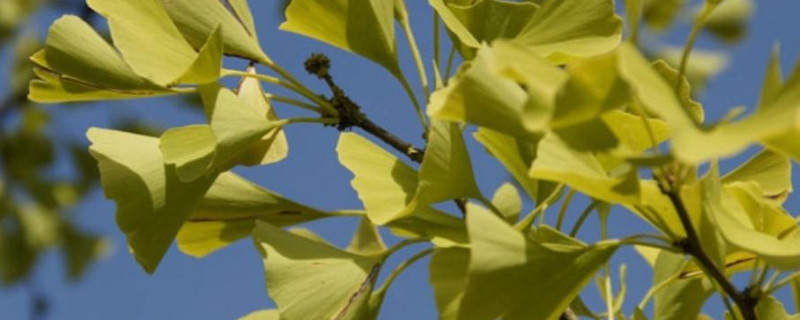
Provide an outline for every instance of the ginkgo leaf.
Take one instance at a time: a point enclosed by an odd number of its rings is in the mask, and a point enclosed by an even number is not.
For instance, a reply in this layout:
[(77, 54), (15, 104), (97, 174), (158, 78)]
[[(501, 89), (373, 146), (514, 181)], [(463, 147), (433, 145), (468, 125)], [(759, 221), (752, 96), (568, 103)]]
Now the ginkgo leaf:
[(333, 214), (321, 211), (292, 201), (252, 183), (241, 177), (230, 172), (226, 172), (220, 175), (202, 199), (195, 207), (191, 215), (181, 229), (177, 237), (178, 247), (183, 253), (196, 257), (203, 257), (251, 235), (256, 220), (264, 221), (277, 226), (290, 226), (333, 216)]
[[(698, 88), (704, 88), (710, 79), (719, 74), (727, 68), (730, 62), (729, 56), (724, 52), (704, 50), (693, 50), (690, 55), (686, 69), (686, 76), (691, 84)], [(674, 66), (680, 65), (683, 53), (683, 47), (671, 46), (660, 49), (656, 54), (659, 57), (664, 59), (669, 65)]]
[[(278, 162), (284, 159), (288, 156), (289, 149), (287, 137), (282, 127), (278, 127), (263, 137), (234, 160), (237, 163), (248, 166), (253, 166), (270, 164)], [(270, 121), (277, 121), (278, 119), (275, 110), (266, 96), (258, 79), (245, 77), (240, 83), (238, 90), (238, 96), (242, 101), (244, 106), (252, 109)], [(250, 67), (247, 72), (254, 74), (256, 71), (254, 67)]]
[(783, 76), (781, 64), (780, 46), (774, 45), (767, 70), (764, 77), (759, 104), (759, 107), (769, 106), (780, 94), (783, 87)]
[(160, 87), (137, 75), (122, 58), (117, 51), (89, 26), (86, 22), (75, 16), (64, 16), (56, 21), (51, 27), (45, 45), (45, 49), (34, 55), (31, 59), (38, 67), (36, 72), (40, 79), (31, 82), (30, 98), (35, 101), (46, 102), (96, 100), (105, 99), (116, 99), (134, 96), (153, 96), (173, 93), (168, 90)]
[(128, 236), (128, 244), (137, 260), (149, 274), (154, 272), (185, 220), (191, 215), (193, 208), (197, 205), (216, 178), (216, 175), (207, 176), (189, 183), (184, 183), (179, 180), (173, 167), (165, 165), (159, 146), (159, 139), (121, 132), (92, 128), (87, 134), (92, 144), (90, 151), (99, 163), (102, 183), (106, 196), (117, 203), (117, 222), (120, 229)]
[(705, 199), (711, 206), (709, 214), (716, 223), (717, 228), (726, 241), (735, 247), (751, 252), (773, 267), (784, 270), (800, 267), (800, 246), (796, 245), (800, 242), (800, 232), (792, 232), (782, 237), (772, 235), (758, 231), (741, 204), (722, 189), (716, 165), (713, 165), (707, 177), (703, 179)]
[(413, 216), (393, 221), (386, 226), (397, 236), (405, 238), (419, 238), (428, 239), (437, 247), (446, 248), (467, 246), (469, 242), (467, 237), (466, 226), (463, 220), (434, 209), (428, 208), (424, 208), (415, 212)]
[(722, 179), (722, 184), (727, 184), (735, 182), (756, 182), (763, 191), (765, 197), (774, 198), (780, 198), (784, 197), (793, 190), (791, 181), (792, 175), (792, 167), (790, 159), (784, 156), (769, 150), (763, 150), (734, 170), (726, 174)]
[(231, 4), (233, 11), (229, 10), (222, 1), (212, 0), (160, 0), (174, 23), (186, 39), (194, 48), (199, 49), (204, 45), (218, 26), (220, 26), (224, 45), (224, 53), (261, 62), (270, 61), (263, 52), (253, 30), (249, 29), (252, 25), (248, 16), (249, 11), (246, 1), (237, 1), (236, 5)]
[(528, 173), (536, 150), (536, 144), (531, 144), (525, 141), (521, 141), (511, 136), (486, 128), (479, 128), (474, 134), (474, 138), (484, 146), (494, 158), (501, 162), (506, 169), (522, 187), (531, 199), (538, 199), (538, 181), (530, 177)]
[(747, 24), (754, 13), (755, 2), (751, 0), (727, 0), (721, 2), (714, 10), (708, 18), (704, 26), (704, 28), (717, 38), (726, 42), (736, 42), (741, 40), (746, 33)]
[(620, 49), (620, 70), (623, 77), (634, 90), (646, 109), (669, 123), (673, 136), (672, 143), (673, 151), (678, 158), (690, 163), (697, 163), (711, 158), (728, 156), (740, 151), (748, 146), (761, 140), (772, 138), (784, 134), (797, 127), (800, 114), (800, 93), (787, 93), (775, 101), (772, 106), (758, 111), (742, 120), (729, 123), (723, 123), (709, 129), (701, 128), (697, 121), (680, 103), (675, 95), (675, 90), (661, 78), (648, 66), (646, 61), (637, 50), (624, 43)]
[(553, 113), (557, 94), (561, 85), (567, 80), (566, 74), (530, 50), (510, 42), (496, 41), (493, 47), (484, 46), (479, 49), (476, 58), (463, 66), (454, 80), (445, 88), (435, 92), (428, 107), (428, 114), (434, 118), (445, 120), (468, 123), (502, 132), (523, 139), (536, 141), (547, 128)]
[(608, 0), (546, 0), (536, 12), (528, 24), (514, 40), (532, 48), (540, 54), (560, 63), (569, 60), (573, 57), (590, 57), (609, 52), (618, 46), (622, 37), (622, 19), (616, 15), (614, 1)]
[(309, 37), (360, 55), (377, 63), (386, 68), (396, 76), (400, 76), (401, 72), (398, 62), (396, 49), (394, 25), (394, 1), (376, 0), (294, 0), (289, 5), (286, 11), (286, 21), (281, 25), (280, 29)]
[(161, 139), (161, 148), (167, 164), (175, 164), (177, 173), (181, 181), (190, 182), (207, 173), (223, 172), (232, 166), (231, 161), (268, 133), (281, 125), (281, 122), (271, 122), (263, 115), (259, 115), (254, 109), (245, 107), (241, 99), (229, 90), (217, 85), (201, 87), (200, 91), (210, 125), (195, 125), (171, 129), (164, 134)]
[(458, 319), (458, 313), (467, 283), (467, 276), (470, 257), (470, 250), (462, 248), (452, 248), (438, 251), (432, 256), (429, 268), (429, 280), (433, 289), (439, 315), (438, 319), (443, 320), (453, 320)]
[(346, 251), (362, 255), (372, 255), (379, 254), (385, 251), (387, 248), (380, 235), (376, 226), (371, 223), (367, 218), (362, 218), (356, 231)]
[(533, 178), (561, 182), (594, 198), (614, 203), (625, 203), (632, 204), (639, 203), (639, 183), (637, 171), (630, 169), (618, 175), (611, 175), (605, 171), (601, 164), (592, 153), (577, 151), (571, 148), (557, 135), (550, 134), (540, 142), (537, 153), (537, 157), (534, 161), (529, 173)]
[(420, 167), (418, 186), (411, 204), (406, 210), (414, 210), (419, 206), (427, 206), (448, 200), (463, 198), (481, 199), (483, 197), (475, 181), (469, 154), (465, 144), (460, 126), (455, 123), (437, 120), (432, 120), (430, 133), (424, 159)]
[(281, 318), (279, 312), (276, 310), (269, 309), (265, 310), (255, 311), (239, 319), (240, 320), (280, 320)]
[[(559, 243), (540, 243), (527, 240), (525, 235), (516, 230), (494, 214), (478, 206), (470, 204), (468, 208), (467, 221), (471, 244), (471, 251), (466, 288), (458, 315), (458, 319), (493, 319), (501, 317), (505, 319), (553, 319), (562, 313), (601, 266), (615, 251), (618, 245), (616, 241), (607, 241), (590, 246), (566, 245)], [(536, 310), (535, 314), (529, 311)]]
[(768, 295), (760, 299), (756, 307), (756, 314), (758, 317), (758, 319), (769, 320), (800, 320), (800, 314), (789, 315), (786, 310), (783, 304), (779, 300), (772, 296)]
[[(88, 0), (87, 4), (95, 11), (107, 18), (114, 43), (126, 61), (137, 74), (152, 81), (158, 85), (165, 86), (173, 83), (188, 72), (198, 58), (198, 54), (184, 38), (167, 13), (162, 0), (142, 0), (138, 1), (116, 0)], [(210, 32), (207, 38), (203, 39), (203, 43), (209, 43), (206, 47), (211, 47), (210, 60), (216, 60), (216, 78), (210, 79), (214, 82), (219, 75), (222, 45), (219, 41), (219, 37)], [(206, 60), (202, 54), (199, 61)], [(200, 79), (208, 81), (208, 76)], [(208, 66), (213, 70), (214, 64)]]
[(402, 218), (410, 216), (414, 212), (405, 212), (406, 207), (412, 200), (419, 185), (416, 171), (388, 152), (366, 139), (354, 133), (345, 133), (341, 135), (336, 149), (341, 163), (355, 176), (351, 184), (356, 191), (366, 210), (368, 216), (372, 222), (381, 225)]
[(257, 222), (254, 237), (256, 246), (263, 255), (269, 294), (278, 306), (281, 319), (367, 319), (366, 315), (370, 314), (368, 301), (382, 263), (382, 256), (364, 256), (340, 250), (329, 245), (297, 236), (266, 223)]
[(234, 243), (250, 236), (255, 226), (255, 219), (245, 219), (243, 220), (232, 220), (188, 221), (184, 223), (176, 237), (179, 250), (185, 254), (198, 258), (202, 258)]
[(516, 223), (517, 220), (522, 209), (523, 203), (515, 186), (510, 183), (505, 183), (496, 191), (491, 201), (494, 206), (506, 219), (510, 223)]
[(643, 0), (643, 20), (653, 29), (657, 31), (665, 31), (673, 22), (686, 1), (687, 0)]
[(490, 43), (494, 40), (500, 38), (510, 39), (515, 37), (527, 24), (539, 6), (529, 2), (514, 2), (494, 0), (484, 0), (465, 4), (443, 0), (428, 0), (429, 4), (434, 8), (441, 17), (448, 29), (464, 45), (459, 47), (462, 56), (470, 58), (474, 55), (474, 50), (480, 47), (481, 43)]
[(673, 320), (694, 319), (698, 317), (705, 302), (714, 291), (711, 283), (705, 278), (674, 279), (675, 275), (683, 269), (687, 262), (684, 256), (666, 251), (662, 251), (658, 256), (654, 269), (653, 286), (664, 285), (654, 295), (653, 319), (664, 319)]
[(235, 17), (245, 27), (248, 32), (253, 38), (258, 39), (257, 33), (257, 29), (255, 23), (253, 15), (249, 7), (248, 0), (226, 0), (227, 4), (229, 5), (232, 10)]
[(84, 233), (76, 229), (76, 227), (68, 223), (62, 223), (59, 233), (61, 238), (61, 245), (63, 248), (63, 252), (67, 267), (67, 274), (70, 279), (79, 279), (86, 271), (93, 261), (104, 258), (109, 248), (109, 242), (100, 236)]
[(616, 54), (608, 54), (602, 56), (574, 61), (566, 66), (569, 78), (557, 96), (556, 106), (551, 124), (555, 127), (564, 127), (587, 121), (597, 117), (597, 115), (610, 110), (617, 109), (626, 103), (629, 96), (624, 84), (619, 78), (616, 69)]

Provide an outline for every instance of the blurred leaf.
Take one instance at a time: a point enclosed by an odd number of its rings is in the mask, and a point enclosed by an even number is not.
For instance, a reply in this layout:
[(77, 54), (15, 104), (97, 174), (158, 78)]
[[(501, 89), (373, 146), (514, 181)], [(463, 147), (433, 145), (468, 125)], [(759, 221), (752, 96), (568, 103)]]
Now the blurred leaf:
[(240, 320), (279, 320), (281, 319), (280, 315), (277, 310), (259, 310), (261, 311), (256, 311), (249, 314), (239, 319)]
[(755, 2), (752, 0), (727, 0), (721, 2), (709, 17), (704, 28), (717, 38), (725, 42), (734, 43), (740, 41), (746, 35), (748, 22), (753, 15), (755, 10)]
[(516, 223), (521, 212), (523, 204), (518, 192), (514, 185), (509, 183), (505, 183), (499, 188), (498, 188), (493, 197), (491, 202), (499, 211), (509, 223)]
[(769, 320), (796, 320), (800, 319), (800, 314), (788, 315), (783, 305), (779, 300), (774, 297), (770, 296), (766, 296), (761, 299), (756, 307), (756, 312), (758, 319)]

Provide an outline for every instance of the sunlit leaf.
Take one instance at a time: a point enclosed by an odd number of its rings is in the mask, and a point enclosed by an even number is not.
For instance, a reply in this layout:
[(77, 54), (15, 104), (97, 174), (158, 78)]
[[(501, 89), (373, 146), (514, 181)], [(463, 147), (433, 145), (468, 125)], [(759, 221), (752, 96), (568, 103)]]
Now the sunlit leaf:
[(443, 320), (453, 320), (458, 319), (458, 313), (467, 283), (467, 279), (468, 267), (470, 259), (470, 250), (461, 248), (453, 248), (437, 251), (432, 257), (429, 269), (429, 280), (433, 289), (436, 302), (439, 313), (438, 319)]
[(280, 320), (281, 318), (279, 313), (277, 310), (273, 310), (262, 310), (253, 312), (239, 319), (240, 320)]
[(506, 169), (516, 181), (525, 191), (531, 199), (538, 199), (538, 182), (528, 175), (535, 151), (535, 145), (527, 142), (518, 140), (511, 136), (486, 128), (481, 128), (474, 133), (474, 138), (483, 145), (494, 158), (501, 162)]
[(514, 185), (509, 183), (505, 183), (499, 188), (498, 188), (493, 197), (491, 202), (505, 218), (510, 223), (515, 223), (518, 219), (518, 217), (522, 209), (523, 204), (518, 192)]
[(351, 253), (289, 233), (266, 223), (258, 222), (254, 234), (256, 245), (264, 257), (268, 291), (278, 306), (281, 319), (368, 319), (370, 313), (368, 301), (382, 263), (381, 256), (364, 256)]
[(711, 295), (714, 289), (712, 285), (709, 281), (702, 278), (686, 279), (677, 279), (669, 280), (683, 269), (687, 262), (683, 256), (678, 254), (663, 251), (658, 257), (655, 265), (653, 282), (654, 286), (670, 281), (654, 295), (653, 319), (681, 320), (686, 319), (696, 319), (700, 314), (702, 308), (705, 302)]
[(727, 184), (735, 182), (756, 182), (764, 193), (764, 197), (775, 198), (782, 198), (792, 192), (792, 168), (790, 159), (784, 156), (768, 150), (764, 150), (753, 157), (734, 170), (726, 174), (722, 179), (722, 183)]
[(530, 175), (535, 178), (561, 182), (594, 198), (615, 203), (639, 203), (639, 184), (638, 175), (635, 170), (629, 170), (618, 175), (610, 175), (605, 171), (600, 163), (592, 153), (575, 151), (571, 148), (558, 136), (551, 134), (544, 138), (539, 146), (538, 155), (530, 170)]
[(786, 311), (783, 304), (779, 300), (771, 296), (767, 296), (759, 300), (759, 302), (756, 308), (756, 312), (758, 319), (769, 320), (796, 320), (800, 319), (800, 314), (789, 315)]
[(248, 17), (249, 13), (246, 2), (238, 1), (235, 5), (231, 4), (233, 11), (229, 10), (222, 1), (214, 0), (161, 0), (169, 15), (185, 38), (194, 48), (199, 50), (211, 36), (217, 27), (221, 26), (222, 38), (225, 53), (265, 63), (268, 59), (262, 50), (254, 30), (248, 28), (252, 25)]
[(216, 178), (216, 175), (207, 176), (189, 183), (184, 183), (179, 180), (173, 167), (165, 165), (159, 146), (159, 139), (115, 131), (92, 128), (87, 134), (92, 144), (90, 151), (99, 163), (102, 183), (106, 196), (117, 203), (117, 221), (119, 228), (128, 236), (128, 244), (137, 260), (147, 272), (153, 273), (181, 227)]
[(716, 223), (719, 231), (728, 243), (736, 247), (753, 253), (772, 266), (781, 269), (792, 269), (800, 266), (800, 246), (796, 245), (800, 242), (800, 232), (791, 232), (781, 237), (759, 231), (739, 202), (731, 198), (730, 194), (724, 192), (721, 188), (717, 169), (714, 165), (711, 170), (708, 177), (704, 178), (704, 185), (705, 201), (711, 205), (709, 213)]
[(282, 30), (293, 32), (318, 40), (365, 57), (381, 65), (398, 77), (401, 73), (397, 58), (394, 29), (394, 6), (393, 1), (378, 0), (293, 0), (286, 11), (287, 21), (280, 26)]
[(248, 181), (232, 173), (228, 172), (220, 175), (202, 199), (195, 207), (191, 215), (180, 231), (177, 237), (178, 247), (182, 252), (195, 257), (202, 257), (212, 253), (234, 242), (250, 236), (255, 225), (255, 220), (265, 221), (277, 226), (289, 226), (324, 218), (330, 216), (330, 214), (294, 202)]
[(621, 42), (622, 32), (622, 19), (616, 15), (614, 1), (606, 0), (547, 0), (535, 14), (523, 31), (516, 37), (516, 41), (531, 47), (540, 54), (546, 56), (555, 61), (563, 61), (568, 60), (572, 57), (587, 57), (599, 55), (613, 50)]
[(386, 250), (386, 246), (381, 237), (376, 226), (371, 223), (368, 219), (364, 218), (360, 222), (356, 231), (347, 249), (350, 252), (363, 255), (372, 255), (381, 253)]
[[(288, 156), (289, 149), (287, 137), (282, 127), (274, 130), (266, 135), (259, 141), (245, 151), (234, 162), (249, 166), (264, 165), (278, 162), (284, 159)], [(252, 78), (244, 78), (239, 85), (238, 94), (244, 105), (271, 121), (277, 121), (278, 119), (274, 108), (266, 97), (262, 87), (258, 79)], [(255, 68), (251, 67), (248, 72), (252, 73), (256, 72)]]
[[(523, 234), (515, 230), (500, 218), (480, 207), (470, 204), (468, 208), (467, 220), (470, 238), (472, 244), (467, 283), (458, 319), (492, 319), (500, 317), (507, 319), (552, 319), (561, 314), (591, 278), (596, 270), (613, 254), (617, 246), (616, 242), (610, 241), (590, 246), (568, 245), (557, 243), (540, 243), (527, 240)], [(529, 310), (537, 310), (534, 314)]]

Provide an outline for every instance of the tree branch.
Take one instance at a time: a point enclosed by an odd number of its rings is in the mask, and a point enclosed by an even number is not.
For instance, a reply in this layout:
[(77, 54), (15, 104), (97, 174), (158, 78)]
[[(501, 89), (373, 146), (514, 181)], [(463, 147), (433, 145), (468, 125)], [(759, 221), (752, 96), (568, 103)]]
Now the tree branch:
[(741, 292), (734, 286), (703, 249), (697, 232), (693, 225), (687, 209), (679, 193), (680, 188), (671, 184), (668, 190), (661, 182), (659, 186), (663, 194), (667, 196), (675, 209), (686, 232), (687, 237), (677, 243), (680, 248), (695, 259), (702, 268), (721, 288), (735, 303), (740, 311), (745, 320), (757, 320), (755, 312), (755, 307), (758, 300), (750, 295), (749, 290), (745, 290)]

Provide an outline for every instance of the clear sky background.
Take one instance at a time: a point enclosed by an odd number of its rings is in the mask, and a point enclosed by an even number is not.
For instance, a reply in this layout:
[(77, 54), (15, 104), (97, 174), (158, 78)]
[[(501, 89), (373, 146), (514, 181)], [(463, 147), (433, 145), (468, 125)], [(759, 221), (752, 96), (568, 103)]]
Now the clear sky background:
[[(250, 241), (243, 241), (201, 260), (182, 255), (173, 246), (154, 276), (148, 276), (127, 252), (125, 238), (115, 225), (114, 206), (98, 188), (73, 213), (84, 228), (107, 235), (114, 246), (108, 258), (94, 265), (80, 282), (66, 284), (60, 257), (56, 253), (45, 256), (35, 273), (36, 284), (50, 299), (50, 320), (87, 319), (235, 319), (252, 311), (274, 306), (267, 296), (261, 259)], [(272, 0), (251, 0), (263, 46), (270, 56), (320, 92), (327, 92), (320, 82), (304, 74), (302, 62), (312, 52), (326, 52), (333, 60), (333, 73), (340, 84), (374, 121), (420, 146), (420, 128), (408, 99), (397, 81), (375, 64), (347, 53), (277, 29), (282, 17)], [(738, 46), (722, 46), (702, 36), (699, 47), (729, 51), (731, 67), (714, 79), (701, 97), (710, 118), (719, 118), (732, 107), (744, 105), (751, 110), (758, 99), (762, 78), (773, 43), (781, 43), (784, 69), (787, 74), (800, 54), (800, 0), (770, 0), (759, 2), (746, 39)], [(237, 171), (263, 186), (300, 202), (323, 209), (353, 209), (362, 207), (355, 193), (349, 186), (350, 173), (338, 163), (334, 149), (339, 135), (334, 129), (313, 125), (298, 125), (287, 128), (291, 152), (290, 157), (280, 164)], [(47, 106), (53, 117), (52, 135), (65, 139), (84, 141), (83, 134), (89, 126), (109, 127), (126, 116), (140, 117), (163, 128), (204, 122), (203, 115), (171, 99), (98, 103), (79, 107)], [(436, 309), (427, 278), (427, 259), (407, 271), (390, 289), (380, 319), (436, 319)], [(627, 310), (641, 299), (651, 283), (651, 272), (632, 250), (623, 250), (614, 257), (614, 264), (623, 262), (629, 265)], [(491, 195), (498, 186), (511, 179), (467, 134), (477, 177), (485, 193)], [(0, 289), (0, 320), (28, 319), (29, 300), (24, 287)], [(431, 60), (431, 12), (424, 0), (407, 0), (415, 30), (426, 60)], [(345, 245), (357, 223), (352, 218), (311, 223), (307, 225), (337, 245)], [(614, 210), (611, 227), (612, 235), (623, 235), (646, 226), (624, 210)], [(415, 70), (403, 38), (399, 34), (398, 45), (407, 75), (416, 84)], [(688, 29), (682, 26), (660, 40), (681, 46)], [(63, 12), (45, 12), (34, 23), (43, 31)], [(280, 117), (310, 116), (287, 106), (277, 105)], [(591, 226), (582, 231), (582, 236), (589, 240), (597, 238), (597, 221), (591, 220)], [(595, 289), (589, 289), (583, 295), (596, 309), (601, 309)], [(722, 314), (716, 297), (707, 308), (715, 317)], [(788, 203), (791, 212), (800, 213), (800, 202), (793, 196)], [(404, 250), (400, 256), (408, 256), (419, 250), (419, 246)], [(740, 159), (723, 162), (723, 169), (733, 167)], [(587, 200), (579, 199), (571, 208), (578, 211)], [(52, 174), (68, 174), (61, 163)], [(242, 67), (242, 61), (230, 61), (229, 67)], [(577, 214), (573, 211), (567, 223), (571, 224)], [(0, 91), (6, 85), (1, 78)]]

